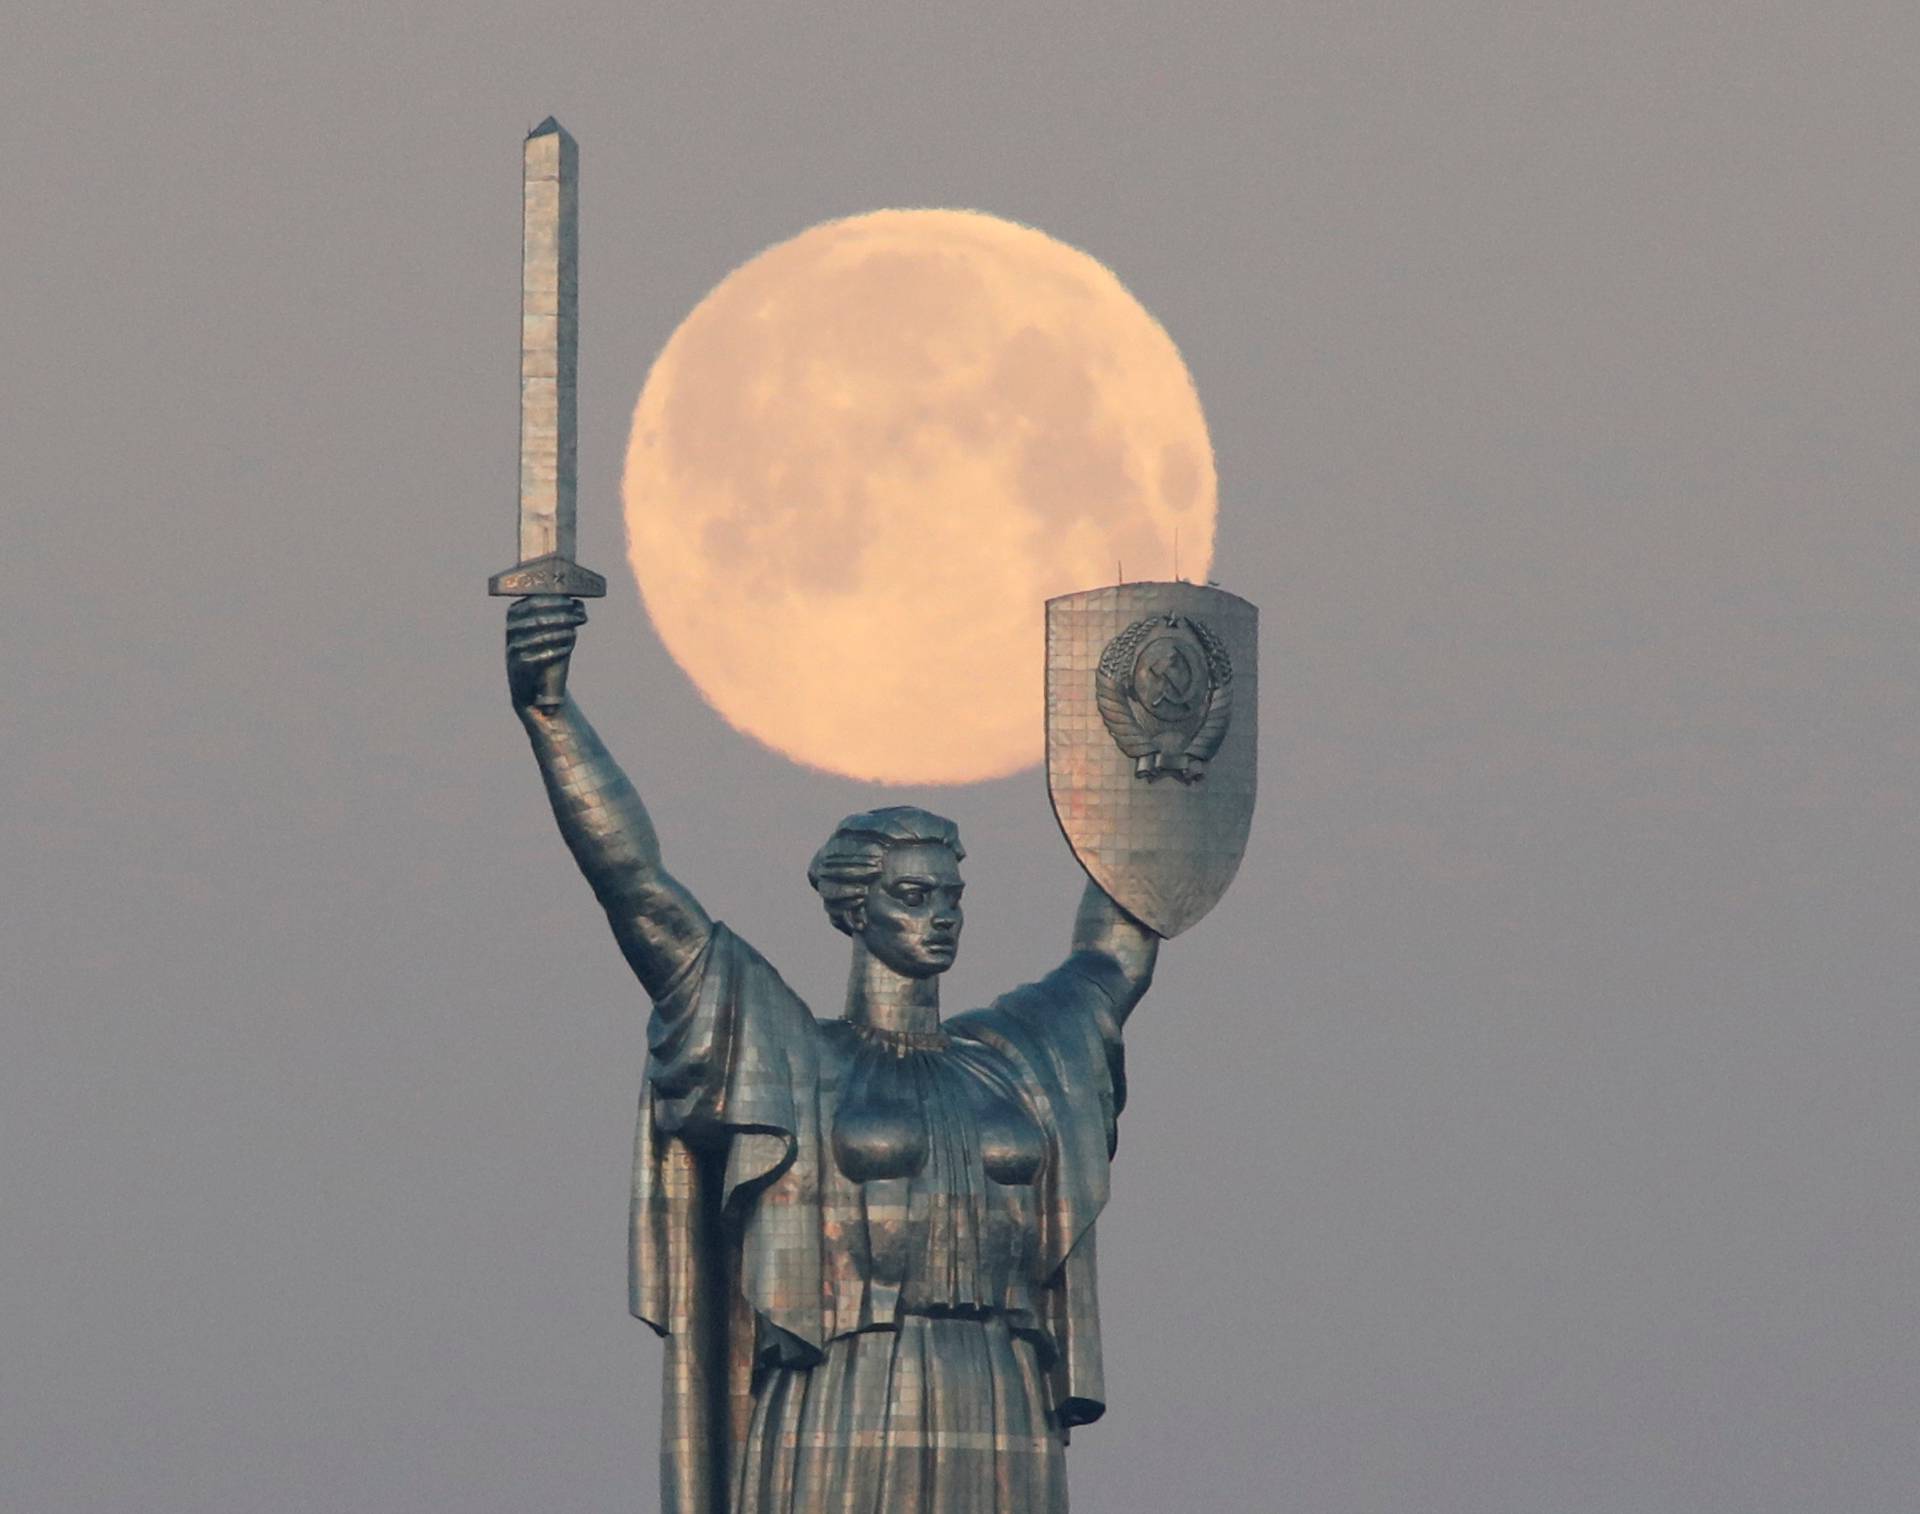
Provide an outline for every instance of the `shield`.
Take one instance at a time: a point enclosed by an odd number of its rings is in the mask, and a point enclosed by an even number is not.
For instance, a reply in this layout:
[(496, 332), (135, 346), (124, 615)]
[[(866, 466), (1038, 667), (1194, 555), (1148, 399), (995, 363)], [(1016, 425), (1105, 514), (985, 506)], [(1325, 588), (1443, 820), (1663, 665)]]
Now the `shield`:
[(1223, 590), (1181, 582), (1136, 582), (1048, 600), (1046, 702), (1048, 787), (1054, 811), (1076, 857), (1096, 883), (1127, 911), (1164, 938), (1174, 936), (1198, 921), (1223, 895), (1243, 856), (1253, 812), (1256, 768), (1257, 608)]

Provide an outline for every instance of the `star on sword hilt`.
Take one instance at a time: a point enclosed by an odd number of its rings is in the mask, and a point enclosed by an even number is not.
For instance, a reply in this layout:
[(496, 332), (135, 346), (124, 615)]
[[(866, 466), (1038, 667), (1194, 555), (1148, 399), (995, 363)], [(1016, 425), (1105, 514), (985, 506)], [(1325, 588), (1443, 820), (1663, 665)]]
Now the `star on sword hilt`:
[[(605, 596), (606, 579), (574, 561), (577, 492), (578, 150), (572, 137), (551, 116), (530, 132), (523, 147), (523, 219), (519, 529), (520, 563), (488, 580), (493, 596), (562, 595), (578, 599)], [(534, 706), (551, 711), (565, 702), (565, 660), (544, 666)]]

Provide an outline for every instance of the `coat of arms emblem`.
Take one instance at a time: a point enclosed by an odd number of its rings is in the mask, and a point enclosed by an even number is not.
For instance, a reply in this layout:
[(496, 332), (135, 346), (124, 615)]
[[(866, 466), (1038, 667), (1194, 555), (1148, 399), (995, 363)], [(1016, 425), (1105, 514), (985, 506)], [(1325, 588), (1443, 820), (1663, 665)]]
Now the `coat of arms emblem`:
[(1110, 734), (1123, 753), (1135, 760), (1135, 776), (1150, 781), (1169, 775), (1184, 784), (1200, 781), (1227, 733), (1232, 711), (1232, 661), (1224, 642), (1201, 620), (1174, 613), (1135, 620), (1104, 647), (1095, 676), (1096, 703)]

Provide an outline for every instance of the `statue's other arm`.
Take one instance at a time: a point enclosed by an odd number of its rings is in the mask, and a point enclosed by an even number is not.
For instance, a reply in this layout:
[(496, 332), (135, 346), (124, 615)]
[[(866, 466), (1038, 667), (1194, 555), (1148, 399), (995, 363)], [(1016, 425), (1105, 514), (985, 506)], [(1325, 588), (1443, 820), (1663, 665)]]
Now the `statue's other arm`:
[(712, 923), (699, 902), (661, 866), (658, 841), (649, 815), (634, 788), (571, 696), (558, 709), (540, 709), (532, 701), (540, 667), (570, 655), (576, 626), (586, 618), (577, 601), (541, 597), (515, 603), (508, 615), (508, 670), (514, 704), (534, 749), (560, 831), (603, 908), (625, 957), (650, 996), (658, 999), (679, 974), (697, 958), (711, 933)]
[(1122, 1024), (1151, 984), (1160, 937), (1123, 910), (1095, 883), (1089, 880), (1080, 904), (1073, 931), (1072, 946), (1073, 954), (1092, 953), (1106, 959), (1110, 972), (1116, 972), (1126, 991), (1115, 1011)]

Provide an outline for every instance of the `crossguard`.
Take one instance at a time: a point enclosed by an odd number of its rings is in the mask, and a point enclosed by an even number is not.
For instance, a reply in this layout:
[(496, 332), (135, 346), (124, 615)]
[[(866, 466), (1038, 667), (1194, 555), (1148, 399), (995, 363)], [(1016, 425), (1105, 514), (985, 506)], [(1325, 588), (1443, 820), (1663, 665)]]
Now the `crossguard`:
[(492, 596), (517, 598), (534, 595), (559, 595), (578, 599), (605, 597), (607, 581), (600, 575), (557, 553), (526, 561), (489, 579), (489, 592)]

